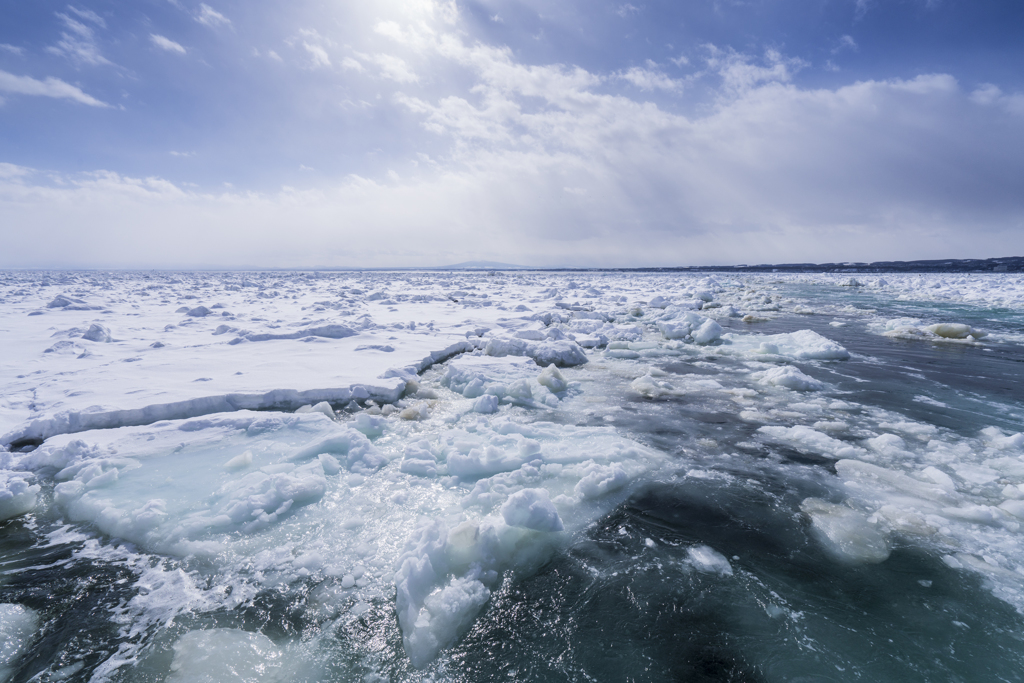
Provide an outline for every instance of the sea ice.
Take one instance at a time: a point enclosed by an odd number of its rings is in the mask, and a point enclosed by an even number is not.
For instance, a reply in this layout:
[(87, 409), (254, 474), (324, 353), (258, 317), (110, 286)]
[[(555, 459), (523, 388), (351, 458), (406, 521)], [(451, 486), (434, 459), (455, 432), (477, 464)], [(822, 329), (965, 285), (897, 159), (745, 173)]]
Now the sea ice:
[(802, 502), (801, 509), (811, 518), (812, 528), (823, 547), (839, 560), (855, 563), (878, 563), (888, 559), (890, 552), (889, 544), (884, 533), (863, 514), (848, 507), (809, 497)]
[(816, 391), (824, 389), (825, 385), (821, 382), (805, 374), (793, 366), (781, 366), (757, 373), (752, 376), (762, 384), (784, 387), (799, 391)]
[(291, 680), (290, 673), (285, 670), (283, 652), (267, 636), (257, 633), (233, 629), (218, 628), (187, 632), (173, 646), (174, 655), (170, 668), (170, 674), (166, 679), (166, 683), (273, 683)]
[(33, 610), (18, 604), (0, 604), (0, 682), (7, 681), (14, 672), (13, 667), (37, 634), (40, 623), (37, 613)]

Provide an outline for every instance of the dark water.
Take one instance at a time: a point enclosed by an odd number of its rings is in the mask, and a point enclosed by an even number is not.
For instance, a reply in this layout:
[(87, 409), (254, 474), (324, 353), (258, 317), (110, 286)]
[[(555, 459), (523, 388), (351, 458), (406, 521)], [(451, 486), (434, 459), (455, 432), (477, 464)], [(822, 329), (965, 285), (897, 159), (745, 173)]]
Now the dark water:
[[(951, 569), (936, 554), (903, 542), (882, 564), (851, 566), (829, 557), (809, 535), (809, 524), (798, 509), (807, 496), (837, 500), (829, 461), (777, 447), (723, 455), (751, 438), (757, 427), (739, 420), (734, 402), (703, 397), (647, 399), (622, 396), (625, 408), (614, 423), (632, 437), (720, 476), (713, 478), (688, 478), (652, 485), (589, 530), (585, 539), (533, 577), (508, 583), (452, 655), (456, 680), (621, 681), (1020, 681), (1024, 675), (1024, 619), (1013, 607), (995, 598), (979, 576)], [(838, 396), (865, 409), (877, 408), (970, 436), (990, 425), (1017, 432), (1024, 429), (1024, 348), (1015, 343), (990, 343), (982, 347), (889, 339), (867, 330), (862, 318), (843, 315), (847, 327), (828, 326), (837, 316), (791, 316), (754, 326), (736, 321), (725, 323), (730, 331), (772, 334), (810, 328), (844, 345), (854, 356), (847, 362), (796, 364), (806, 373), (832, 385)], [(886, 317), (916, 316), (967, 323), (992, 332), (1021, 330), (1024, 317), (1010, 312), (887, 304)], [(699, 570), (687, 562), (688, 549), (705, 544), (732, 560), (730, 577)], [(704, 360), (662, 362), (659, 368), (672, 374), (716, 374)], [(714, 453), (701, 448), (698, 439), (716, 439)], [(877, 309), (884, 305), (864, 295), (857, 303)], [(735, 360), (713, 359), (726, 372)], [(913, 399), (922, 396), (945, 406)]]

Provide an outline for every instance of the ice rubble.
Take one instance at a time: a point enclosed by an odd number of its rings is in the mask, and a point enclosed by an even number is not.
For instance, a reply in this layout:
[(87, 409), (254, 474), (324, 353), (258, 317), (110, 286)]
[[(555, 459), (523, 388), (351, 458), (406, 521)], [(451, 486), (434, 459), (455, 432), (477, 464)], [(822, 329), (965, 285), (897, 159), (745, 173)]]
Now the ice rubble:
[[(407, 652), (416, 667), (426, 664), (468, 626), (506, 571), (530, 571), (565, 539), (617, 504), (639, 478), (657, 469), (664, 456), (622, 439), (611, 428), (578, 428), (543, 423), (521, 424), (504, 417), (442, 411), (399, 452), (373, 444), (390, 430), (406, 430), (400, 423), (364, 413), (340, 423), (314, 408), (295, 414), (242, 412), (55, 437), (31, 453), (9, 454), (17, 477), (50, 476), (56, 481), (52, 505), (69, 519), (87, 523), (113, 538), (128, 541), (149, 552), (175, 556), (202, 556), (219, 565), (224, 575), (245, 575), (248, 582), (287, 583), (312, 574), (336, 586), (337, 598), (325, 589), (319, 595), (326, 609), (350, 591), (389, 580), (385, 567), (395, 567), (396, 604)], [(449, 386), (490, 374), (512, 383), (529, 381), (529, 395), (567, 396), (573, 387), (555, 367), (539, 368), (530, 360), (482, 358), (467, 359), (446, 376)], [(201, 658), (205, 646), (199, 636), (178, 641), (173, 677), (188, 677), (190, 652)], [(226, 633), (217, 635), (232, 652), (258, 646), (245, 637)], [(335, 510), (355, 515), (338, 523)], [(417, 485), (440, 479), (441, 487)], [(256, 564), (258, 577), (243, 568)], [(314, 531), (330, 520), (330, 531)], [(241, 586), (234, 595), (252, 594)]]
[[(644, 355), (627, 344), (644, 343), (644, 327), (659, 326), (666, 341), (744, 345), (744, 335), (723, 332), (719, 319), (746, 314), (792, 310), (797, 304), (777, 292), (777, 282), (813, 280), (766, 274), (724, 279), (702, 275), (590, 274), (585, 285), (563, 274), (372, 273), (9, 273), (0, 282), (1, 314), (5, 319), (0, 338), (8, 355), (0, 364), (0, 444), (40, 441), (55, 434), (189, 417), (236, 409), (285, 409), (326, 401), (338, 407), (352, 401), (394, 402), (403, 392), (402, 377), (386, 376), (391, 367), (421, 369), (433, 362), (478, 348), (497, 355), (518, 354), (563, 367), (586, 362), (585, 350), (626, 343), (608, 350), (612, 357)], [(780, 338), (778, 346), (784, 356), (798, 346), (803, 358), (824, 358), (836, 350), (803, 348), (813, 340)], [(916, 280), (892, 278), (887, 282), (865, 280), (866, 290), (940, 292), (934, 288), (897, 289)], [(978, 280), (1011, 292), (1013, 279)], [(824, 285), (836, 280), (830, 275), (814, 280)], [(43, 364), (38, 354), (51, 350)]]
[[(401, 551), (396, 579), (398, 615), (407, 652), (416, 667), (426, 663), (460, 634), (487, 600), (504, 570), (528, 570), (544, 560), (555, 545), (562, 542), (559, 532), (578, 531), (621, 499), (630, 483), (658, 466), (665, 457), (620, 439), (610, 429), (584, 429), (543, 424), (523, 425), (499, 419), (487, 420), (481, 418), (472, 431), (452, 430), (428, 449), (422, 444), (406, 451), (405, 458), (422, 463), (434, 461), (456, 475), (467, 492), (460, 502), (463, 512), (448, 520), (436, 518), (425, 521)], [(436, 474), (426, 467), (427, 477)]]
[(837, 439), (822, 432), (834, 423), (823, 421), (811, 426), (759, 426), (758, 433), (767, 443), (780, 443), (806, 453), (834, 459), (834, 467), (846, 499), (842, 505), (817, 499), (805, 499), (802, 507), (820, 544), (840, 561), (855, 563), (884, 562), (894, 544), (909, 543), (929, 547), (943, 556), (949, 566), (979, 573), (991, 583), (993, 593), (1024, 611), (1024, 515), (1024, 435), (986, 428), (973, 439), (964, 439), (933, 426), (895, 420), (878, 410), (859, 429), (843, 422), (840, 432), (860, 431), (861, 438), (854, 441)]
[(714, 342), (722, 336), (723, 330), (719, 324), (715, 321), (688, 311), (682, 311), (675, 307), (669, 307), (666, 311), (665, 319), (658, 321), (657, 326), (666, 339), (688, 339), (699, 345), (704, 345)]
[[(29, 483), (27, 474), (14, 472), (7, 470), (0, 470), (0, 521), (13, 518), (24, 514), (34, 509), (36, 505), (38, 495), (41, 490), (40, 486)], [(6, 465), (10, 466), (9, 456)]]

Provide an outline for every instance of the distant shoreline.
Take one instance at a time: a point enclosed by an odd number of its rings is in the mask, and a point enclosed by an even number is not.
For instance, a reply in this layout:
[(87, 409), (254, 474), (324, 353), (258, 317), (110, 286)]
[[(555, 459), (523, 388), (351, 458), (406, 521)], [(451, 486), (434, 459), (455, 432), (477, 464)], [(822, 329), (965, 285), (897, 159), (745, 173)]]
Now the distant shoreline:
[(424, 271), (493, 272), (506, 271), (529, 272), (634, 272), (638, 273), (705, 272), (730, 273), (859, 273), (868, 274), (903, 273), (1024, 273), (1024, 257), (1016, 256), (984, 259), (935, 259), (929, 260), (826, 263), (795, 263), (783, 264), (623, 267), (538, 267), (489, 262), (473, 262), (442, 266), (419, 266), (364, 268), (339, 266), (295, 267), (276, 268), (253, 266), (246, 267), (158, 268), (60, 268), (0, 268), (0, 272), (208, 272), (379, 272)]

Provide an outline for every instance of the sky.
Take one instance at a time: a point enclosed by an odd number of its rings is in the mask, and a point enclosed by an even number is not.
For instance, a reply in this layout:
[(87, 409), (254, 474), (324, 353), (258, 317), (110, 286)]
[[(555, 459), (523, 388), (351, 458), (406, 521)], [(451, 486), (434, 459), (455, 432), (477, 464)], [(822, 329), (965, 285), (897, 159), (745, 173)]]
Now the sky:
[(287, 268), (440, 266), (479, 259), (533, 266), (626, 267), (998, 257), (1024, 254), (1024, 3), (1001, 0), (615, 0), (415, 0), (341, 1), (191, 0), (0, 0), (0, 268)]

